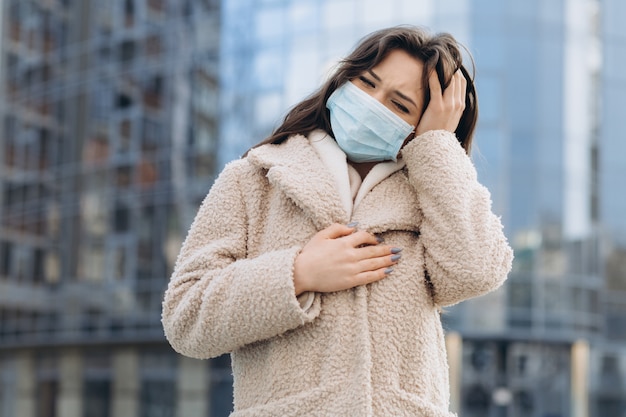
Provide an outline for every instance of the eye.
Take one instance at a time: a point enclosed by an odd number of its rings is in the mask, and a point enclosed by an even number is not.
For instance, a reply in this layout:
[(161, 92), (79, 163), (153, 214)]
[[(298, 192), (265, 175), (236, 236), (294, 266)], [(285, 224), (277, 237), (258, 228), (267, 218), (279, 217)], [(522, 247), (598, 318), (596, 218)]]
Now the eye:
[(402, 104), (398, 102), (394, 101), (393, 103), (396, 108), (400, 111), (404, 113), (408, 114), (409, 112), (408, 108)]
[(359, 76), (359, 79), (362, 83), (371, 88), (375, 88), (375, 84), (370, 80), (364, 76)]

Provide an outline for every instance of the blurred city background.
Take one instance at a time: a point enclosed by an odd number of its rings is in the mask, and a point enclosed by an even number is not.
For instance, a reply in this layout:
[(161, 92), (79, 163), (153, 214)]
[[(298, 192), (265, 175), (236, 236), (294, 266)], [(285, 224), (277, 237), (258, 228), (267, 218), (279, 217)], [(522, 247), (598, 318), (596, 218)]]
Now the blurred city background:
[(176, 355), (165, 341), (160, 322), (161, 301), (177, 252), (198, 207), (221, 168), (271, 132), (289, 108), (316, 88), (359, 38), (376, 29), (399, 24), (415, 24), (454, 34), (474, 55), (480, 114), (473, 155), (480, 179), (492, 192), (495, 213), (500, 214), (517, 257), (507, 284), (497, 292), (446, 310), (444, 317), (450, 361), (452, 409), (464, 417), (626, 417), (626, 59), (626, 2), (619, 0), (97, 0), (1, 0), (0, 5), (0, 417), (140, 417), (227, 416), (232, 408), (230, 361), (228, 356), (202, 362)]

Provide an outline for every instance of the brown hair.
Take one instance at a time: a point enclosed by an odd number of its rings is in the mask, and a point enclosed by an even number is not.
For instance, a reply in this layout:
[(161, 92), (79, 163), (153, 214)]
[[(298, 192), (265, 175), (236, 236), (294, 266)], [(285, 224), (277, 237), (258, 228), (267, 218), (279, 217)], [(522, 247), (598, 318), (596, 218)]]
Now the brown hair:
[[(307, 135), (315, 129), (321, 129), (332, 135), (329, 113), (326, 107), (327, 98), (341, 85), (375, 66), (385, 58), (390, 51), (400, 49), (424, 63), (422, 87), (426, 93), (424, 110), (427, 106), (430, 98), (428, 83), (428, 77), (433, 69), (437, 71), (438, 77), (444, 89), (449, 84), (454, 73), (460, 69), (467, 82), (465, 108), (455, 133), (462, 147), (469, 155), (478, 113), (477, 99), (473, 79), (462, 63), (461, 46), (448, 32), (432, 35), (422, 28), (411, 26), (398, 26), (374, 32), (362, 39), (351, 54), (342, 60), (333, 74), (319, 89), (290, 110), (279, 127), (267, 138), (253, 147), (269, 143), (280, 144), (293, 134)], [(474, 69), (472, 60), (472, 74)]]

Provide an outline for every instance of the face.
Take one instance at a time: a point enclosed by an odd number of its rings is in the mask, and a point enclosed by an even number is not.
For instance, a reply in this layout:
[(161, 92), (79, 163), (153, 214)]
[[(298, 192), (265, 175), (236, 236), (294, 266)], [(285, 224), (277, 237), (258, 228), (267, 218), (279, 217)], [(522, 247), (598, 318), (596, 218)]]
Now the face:
[(392, 51), (379, 63), (374, 67), (351, 80), (355, 85), (376, 99), (405, 121), (415, 127), (418, 123), (423, 112), (425, 96), (421, 86), (423, 63), (402, 50), (397, 49)]

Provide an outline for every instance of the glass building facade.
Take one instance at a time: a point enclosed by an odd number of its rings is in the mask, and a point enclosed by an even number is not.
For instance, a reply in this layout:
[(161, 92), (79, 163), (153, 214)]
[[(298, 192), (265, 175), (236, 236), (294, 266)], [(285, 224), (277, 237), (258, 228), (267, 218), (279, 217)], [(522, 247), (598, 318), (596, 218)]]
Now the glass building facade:
[(517, 257), (507, 283), (501, 290), (450, 309), (443, 316), (449, 334), (460, 334), (460, 340), (451, 337), (450, 350), (460, 355), (461, 371), (453, 380), (452, 408), (464, 416), (570, 416), (585, 408), (591, 415), (626, 416), (623, 379), (626, 363), (626, 351), (622, 346), (626, 324), (626, 269), (624, 245), (624, 217), (626, 197), (619, 189), (626, 175), (623, 134), (619, 126), (626, 108), (622, 64), (625, 54), (624, 5), (618, 0), (487, 1), (483, 0), (358, 1), (354, 0), (234, 0), (223, 5), (221, 134), (220, 165), (237, 157), (268, 135), (290, 108), (321, 84), (338, 60), (350, 50), (360, 38), (375, 29), (400, 24), (414, 24), (452, 33), (467, 46), (475, 59), (480, 115), (473, 158), (482, 182), (491, 190), (495, 212), (500, 214)]
[(626, 405), (626, 358), (623, 347), (626, 342), (626, 216), (626, 198), (623, 191), (626, 177), (626, 144), (624, 140), (623, 125), (626, 118), (626, 75), (620, 68), (626, 65), (626, 27), (623, 22), (626, 15), (626, 4), (616, 0), (602, 0), (602, 14), (599, 24), (602, 52), (602, 65), (600, 71), (599, 82), (602, 86), (597, 105), (601, 116), (597, 131), (598, 147), (593, 159), (598, 168), (597, 174), (592, 180), (597, 184), (599, 221), (601, 233), (601, 254), (603, 261), (603, 276), (605, 283), (604, 303), (605, 307), (605, 335), (608, 345), (605, 351), (595, 356), (596, 363), (594, 375), (596, 395), (601, 406), (598, 410), (598, 415), (610, 415), (623, 416)]
[(145, 416), (226, 415), (231, 408), (229, 363), (222, 360), (199, 362), (177, 356), (166, 343), (160, 321), (161, 301), (180, 244), (216, 173), (218, 132), (220, 3), (212, 0), (5, 0), (0, 5), (0, 417)]

